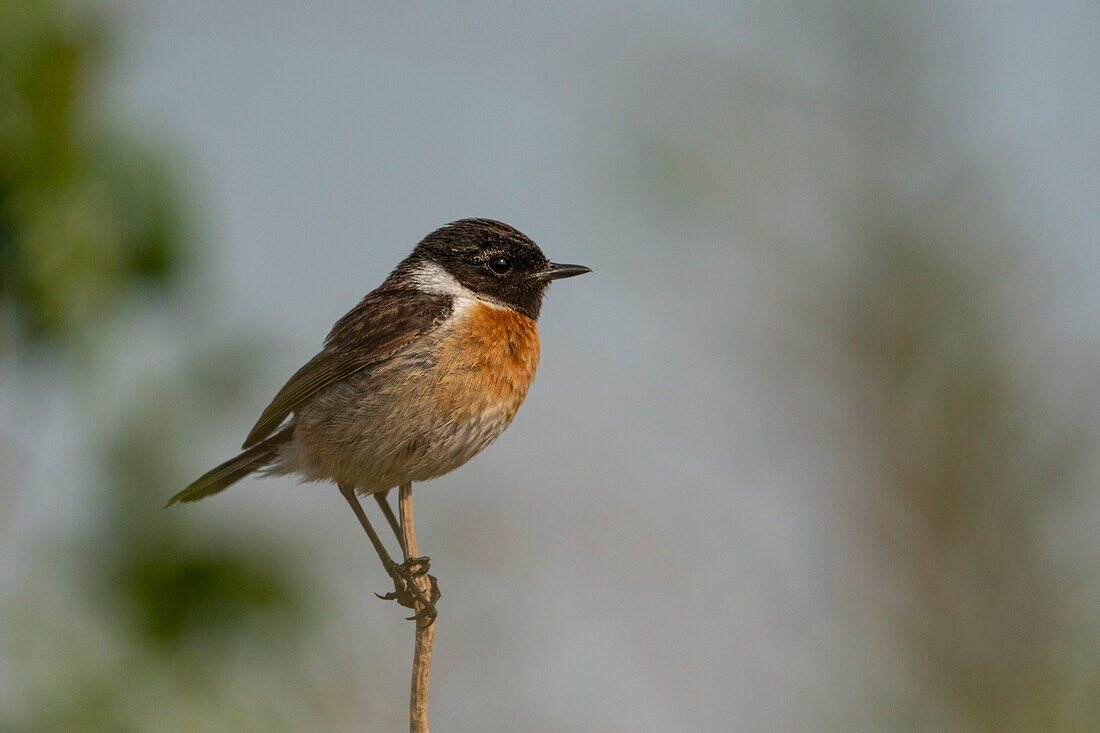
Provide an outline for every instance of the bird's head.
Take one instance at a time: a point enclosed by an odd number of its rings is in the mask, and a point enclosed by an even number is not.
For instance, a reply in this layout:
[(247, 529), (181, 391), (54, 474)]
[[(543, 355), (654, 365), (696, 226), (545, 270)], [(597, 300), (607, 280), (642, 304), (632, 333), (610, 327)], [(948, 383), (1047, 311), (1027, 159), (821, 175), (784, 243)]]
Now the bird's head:
[(426, 291), (458, 296), (471, 295), (508, 307), (532, 318), (537, 318), (545, 289), (551, 281), (591, 272), (586, 266), (551, 263), (535, 243), (520, 231), (502, 222), (486, 219), (463, 219), (444, 226), (423, 239), (395, 273), (402, 281), (410, 281), (417, 287)]

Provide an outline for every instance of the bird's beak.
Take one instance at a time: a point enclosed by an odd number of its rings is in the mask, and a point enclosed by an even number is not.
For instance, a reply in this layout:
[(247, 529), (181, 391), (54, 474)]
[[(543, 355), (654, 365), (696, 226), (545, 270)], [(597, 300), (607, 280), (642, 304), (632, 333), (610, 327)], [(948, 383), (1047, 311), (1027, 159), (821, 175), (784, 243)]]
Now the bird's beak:
[(539, 280), (548, 281), (573, 277), (591, 272), (591, 269), (585, 266), (570, 264), (551, 263), (547, 269), (535, 274), (534, 277)]

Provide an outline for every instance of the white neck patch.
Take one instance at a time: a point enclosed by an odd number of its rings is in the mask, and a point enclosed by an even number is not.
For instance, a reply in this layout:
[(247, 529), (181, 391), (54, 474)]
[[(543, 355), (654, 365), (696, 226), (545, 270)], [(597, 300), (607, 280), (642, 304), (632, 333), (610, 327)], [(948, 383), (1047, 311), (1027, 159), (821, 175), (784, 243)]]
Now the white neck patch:
[(453, 296), (456, 300), (479, 301), (495, 307), (507, 308), (507, 306), (484, 297), (464, 286), (451, 274), (439, 264), (425, 260), (407, 274), (413, 284), (419, 289), (427, 293)]
[(428, 260), (417, 265), (415, 269), (409, 272), (409, 277), (418, 289), (431, 294), (448, 295), (458, 298), (466, 298), (477, 299), (477, 294), (463, 285), (440, 265)]

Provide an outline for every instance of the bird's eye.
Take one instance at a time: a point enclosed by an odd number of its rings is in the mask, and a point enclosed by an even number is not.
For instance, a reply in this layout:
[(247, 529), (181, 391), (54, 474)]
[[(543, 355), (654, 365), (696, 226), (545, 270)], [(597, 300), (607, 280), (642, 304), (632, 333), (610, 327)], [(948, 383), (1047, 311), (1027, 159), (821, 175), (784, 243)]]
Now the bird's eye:
[(512, 265), (510, 260), (507, 257), (499, 256), (489, 260), (487, 264), (490, 270), (499, 275), (502, 275), (506, 273), (510, 270)]

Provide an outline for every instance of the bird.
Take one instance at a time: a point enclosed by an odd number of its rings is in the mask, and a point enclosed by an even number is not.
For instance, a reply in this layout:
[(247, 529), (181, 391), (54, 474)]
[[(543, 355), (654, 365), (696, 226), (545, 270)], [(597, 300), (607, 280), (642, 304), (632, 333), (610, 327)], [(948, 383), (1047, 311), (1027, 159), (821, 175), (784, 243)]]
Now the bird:
[(535, 242), (514, 227), (493, 219), (473, 218), (452, 222), (426, 235), (384, 281), (334, 324), (318, 353), (290, 377), (261, 414), (236, 456), (207, 472), (171, 498), (166, 506), (198, 500), (221, 492), (250, 474), (295, 476), (302, 482), (334, 483), (355, 512), (394, 584), (394, 591), (378, 597), (420, 610), (411, 619), (434, 621), (439, 593), (434, 575), (426, 593), (413, 580), (428, 573), (431, 559), (421, 556), (394, 563), (365, 514), (359, 498), (373, 495), (400, 542), (400, 527), (386, 498), (391, 488), (436, 478), (459, 468), (491, 444), (511, 424), (533, 381), (541, 352), (537, 324), (546, 288), (553, 281), (592, 272), (586, 266), (550, 262)]

